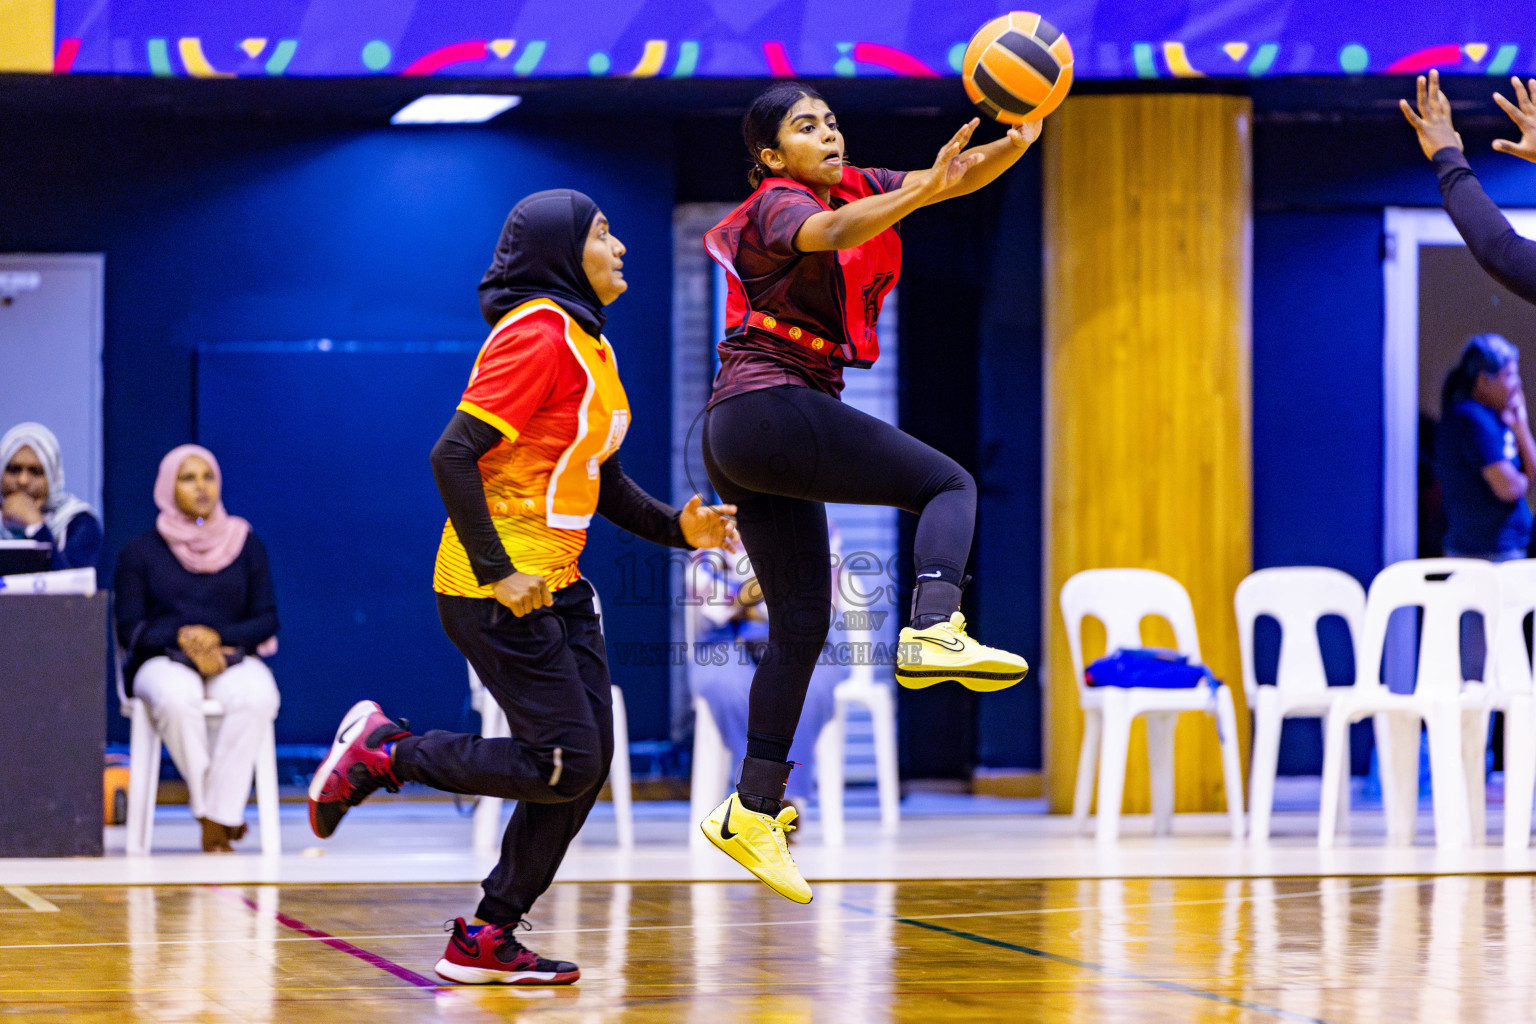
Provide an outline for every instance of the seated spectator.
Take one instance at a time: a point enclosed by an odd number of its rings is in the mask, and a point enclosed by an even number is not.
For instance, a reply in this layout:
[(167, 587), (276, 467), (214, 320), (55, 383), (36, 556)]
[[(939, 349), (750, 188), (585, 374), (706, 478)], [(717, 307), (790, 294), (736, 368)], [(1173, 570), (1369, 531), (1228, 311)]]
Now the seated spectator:
[(103, 528), (96, 512), (89, 504), (64, 491), (65, 479), (58, 440), (50, 430), (38, 423), (26, 422), (15, 426), (0, 438), (0, 538), (35, 540), (53, 545), (52, 569), (95, 567), (103, 539)]
[[(749, 699), (753, 677), (768, 640), (767, 616), (762, 593), (746, 555), (710, 553), (690, 569), (692, 596), (697, 603), (688, 612), (698, 616), (694, 651), (689, 654), (688, 675), (691, 692), (705, 701), (736, 764), (745, 756)], [(833, 689), (849, 671), (834, 664), (819, 664), (813, 672), (789, 756), (792, 765), (786, 790), (786, 803), (806, 806), (814, 789), (816, 778), (816, 740), (834, 712)]]
[[(246, 836), (245, 808), (250, 796), (259, 739), (278, 713), (279, 697), (274, 678), (260, 658), (276, 651), (277, 616), (266, 551), (246, 520), (228, 515), (221, 500), (221, 475), (213, 454), (198, 445), (180, 445), (163, 458), (153, 491), (159, 511), (155, 529), (134, 537), (120, 554), (115, 583), (118, 639), (126, 652), (125, 679), (129, 694), (145, 702), (150, 718), (187, 785), (191, 812), (202, 823), (202, 846), (206, 852), (232, 852), (231, 843)], [(201, 705), (205, 699), (217, 700), (225, 710), (211, 743)]]

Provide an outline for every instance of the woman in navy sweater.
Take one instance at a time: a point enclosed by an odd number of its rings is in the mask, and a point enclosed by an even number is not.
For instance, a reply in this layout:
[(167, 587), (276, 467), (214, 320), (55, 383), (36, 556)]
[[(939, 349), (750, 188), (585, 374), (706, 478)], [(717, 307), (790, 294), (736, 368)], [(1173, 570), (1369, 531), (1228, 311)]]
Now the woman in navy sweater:
[[(192, 813), (202, 822), (202, 846), (206, 852), (231, 852), (231, 842), (245, 836), (244, 809), (251, 792), (258, 741), (275, 717), (280, 702), (274, 678), (260, 658), (275, 652), (278, 623), (266, 552), (245, 519), (228, 515), (220, 499), (221, 477), (213, 454), (197, 445), (181, 445), (163, 457), (153, 494), (160, 510), (155, 529), (131, 539), (119, 558), (115, 585), (118, 640), (126, 652), (125, 676), (129, 694), (145, 702), (149, 715), (187, 785)], [(211, 746), (201, 705), (204, 699), (219, 700), (225, 711)]]

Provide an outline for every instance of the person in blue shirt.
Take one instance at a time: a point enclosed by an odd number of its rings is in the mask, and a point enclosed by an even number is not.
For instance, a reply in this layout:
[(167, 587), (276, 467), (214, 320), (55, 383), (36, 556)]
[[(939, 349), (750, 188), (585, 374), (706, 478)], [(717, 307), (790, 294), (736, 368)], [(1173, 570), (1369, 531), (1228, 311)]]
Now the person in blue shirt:
[(59, 442), (50, 429), (38, 423), (24, 421), (0, 436), (0, 538), (35, 540), (53, 545), (52, 568), (56, 570), (96, 566), (103, 538), (103, 527), (92, 506), (66, 492)]
[(1536, 443), (1532, 439), (1519, 371), (1518, 349), (1498, 334), (1480, 334), (1468, 340), (1458, 364), (1448, 373), (1442, 392), (1442, 419), (1436, 442), (1436, 471), (1440, 478), (1447, 529), (1444, 545), (1445, 555), (1503, 561), (1525, 557), (1531, 535), (1530, 474), (1536, 463)]
[[(702, 558), (690, 567), (690, 595), (697, 604), (687, 612), (696, 617), (695, 649), (689, 653), (688, 678), (693, 696), (704, 699), (735, 764), (743, 760), (748, 740), (749, 699), (753, 675), (766, 650), (769, 633), (763, 593), (749, 560), (743, 553), (719, 558)], [(802, 769), (789, 775), (784, 803), (799, 808), (809, 804), (816, 778), (816, 744), (821, 731), (835, 711), (833, 688), (849, 671), (834, 665), (818, 665), (812, 674), (803, 709), (789, 753), (789, 762)]]

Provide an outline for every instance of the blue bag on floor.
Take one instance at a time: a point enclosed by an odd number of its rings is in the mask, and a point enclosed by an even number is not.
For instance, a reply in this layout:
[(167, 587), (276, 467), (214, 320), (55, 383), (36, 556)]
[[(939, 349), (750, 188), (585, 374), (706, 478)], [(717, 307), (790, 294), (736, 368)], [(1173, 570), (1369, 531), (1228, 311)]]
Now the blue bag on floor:
[(1137, 687), (1178, 689), (1194, 687), (1207, 680), (1214, 687), (1221, 684), (1204, 665), (1190, 662), (1187, 656), (1173, 650), (1158, 648), (1119, 649), (1090, 663), (1085, 672), (1087, 686)]

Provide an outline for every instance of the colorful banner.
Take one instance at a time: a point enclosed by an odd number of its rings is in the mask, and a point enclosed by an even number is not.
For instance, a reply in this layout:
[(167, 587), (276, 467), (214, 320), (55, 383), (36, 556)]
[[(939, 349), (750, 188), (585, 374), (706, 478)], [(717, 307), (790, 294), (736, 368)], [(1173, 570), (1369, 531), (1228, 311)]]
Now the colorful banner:
[[(51, 40), (44, 25), (25, 28), (30, 57), (8, 70), (40, 70), (51, 47), (54, 72), (200, 77), (381, 75), (494, 77), (945, 76), (957, 74), (965, 43), (978, 26), (1012, 8), (994, 0), (466, 0), (227, 0), (216, 3), (163, 0), (50, 0), (56, 9)], [(1522, 5), (1427, 3), (1393, 12), (1380, 5), (1298, 0), (1188, 0), (1184, 2), (1060, 0), (1042, 14), (1071, 38), (1077, 78), (1259, 77), (1277, 75), (1408, 74), (1436, 66), (1449, 73), (1501, 76), (1536, 72), (1536, 23)], [(0, 6), (36, 7), (40, 0), (0, 0)], [(0, 47), (0, 61), (26, 47)]]

